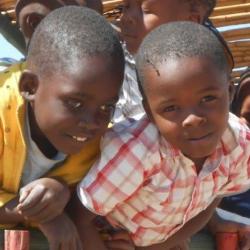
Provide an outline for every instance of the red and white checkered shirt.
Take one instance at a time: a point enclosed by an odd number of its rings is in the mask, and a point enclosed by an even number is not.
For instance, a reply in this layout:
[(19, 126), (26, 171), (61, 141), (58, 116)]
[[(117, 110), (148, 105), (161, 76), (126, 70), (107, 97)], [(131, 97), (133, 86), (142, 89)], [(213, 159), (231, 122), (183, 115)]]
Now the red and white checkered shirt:
[(116, 225), (123, 227), (130, 232), (135, 244), (139, 246), (145, 246), (163, 242), (182, 227), (189, 220), (208, 207), (211, 202), (217, 197), (242, 192), (250, 187), (250, 132), (247, 127), (241, 124), (238, 118), (230, 114), (228, 127), (223, 136), (213, 155), (207, 159), (198, 175), (193, 162), (182, 154), (179, 150), (174, 149), (165, 139), (161, 137), (156, 127), (146, 118), (131, 124), (114, 126), (106, 135), (102, 143), (102, 151), (100, 159), (96, 162), (88, 174), (78, 186), (78, 195), (84, 206), (97, 214), (104, 215)]

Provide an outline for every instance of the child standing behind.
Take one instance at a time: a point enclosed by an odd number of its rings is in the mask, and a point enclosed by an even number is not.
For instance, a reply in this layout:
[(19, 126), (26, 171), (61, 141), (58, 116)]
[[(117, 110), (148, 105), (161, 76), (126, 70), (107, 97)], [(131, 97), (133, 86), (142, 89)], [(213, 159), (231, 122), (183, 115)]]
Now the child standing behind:
[(125, 44), (124, 46), (126, 63), (124, 80), (119, 99), (114, 116), (114, 122), (119, 122), (129, 117), (130, 118), (138, 119), (143, 116), (145, 112), (141, 102), (143, 100), (139, 90), (136, 75), (134, 55), (136, 54), (141, 43), (146, 35), (152, 30), (162, 24), (174, 21), (191, 21), (202, 24), (208, 18), (216, 4), (216, 0), (146, 0), (136, 1), (134, 0), (123, 0), (123, 7), (120, 24), (121, 34), (120, 34)]
[(123, 77), (124, 62), (123, 53), (120, 43), (114, 31), (104, 18), (93, 11), (86, 8), (70, 6), (57, 9), (44, 18), (37, 28), (30, 42), (27, 59), (27, 67), (20, 76), (19, 84), (15, 84), (17, 75), (6, 71), (5, 76), (1, 81), (0, 90), (0, 117), (1, 121), (0, 132), (1, 143), (0, 148), (0, 183), (1, 187), (0, 198), (0, 224), (31, 223), (35, 222), (48, 239), (51, 249), (59, 249), (60, 245), (69, 250), (79, 249), (79, 242), (77, 233), (73, 224), (63, 210), (69, 199), (70, 195), (68, 186), (75, 184), (84, 176), (99, 151), (99, 138), (104, 134), (113, 112)]
[(105, 216), (114, 227), (122, 228), (128, 231), (138, 249), (164, 249), (174, 246), (168, 240), (172, 236), (177, 235), (184, 230), (185, 234), (175, 239), (175, 244), (192, 235), (207, 222), (211, 213), (204, 217), (204, 212), (215, 206), (217, 198), (246, 190), (250, 185), (250, 168), (249, 164), (250, 154), (250, 132), (246, 126), (242, 125), (237, 117), (229, 113), (230, 95), (230, 80), (228, 63), (223, 49), (220, 43), (213, 33), (203, 26), (189, 22), (174, 22), (158, 27), (147, 36), (141, 46), (136, 59), (138, 77), (143, 98), (143, 104), (147, 115), (138, 121), (126, 122), (114, 126), (104, 137), (101, 147), (101, 157), (94, 165), (87, 176), (78, 186), (78, 195), (83, 205), (96, 214)]

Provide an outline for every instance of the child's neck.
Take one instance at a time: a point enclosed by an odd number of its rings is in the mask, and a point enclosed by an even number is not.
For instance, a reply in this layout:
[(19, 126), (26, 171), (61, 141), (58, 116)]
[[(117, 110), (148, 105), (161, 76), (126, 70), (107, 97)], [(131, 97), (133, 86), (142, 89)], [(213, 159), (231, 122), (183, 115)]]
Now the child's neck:
[(195, 158), (197, 159), (192, 159), (192, 160), (195, 164), (195, 166), (197, 174), (199, 174), (202, 169), (203, 166), (206, 160), (206, 158)]
[(35, 118), (34, 115), (32, 107), (29, 104), (28, 106), (28, 114), (30, 127), (30, 131), (31, 137), (41, 151), (46, 157), (51, 159), (55, 157), (58, 152), (57, 150), (49, 141), (44, 135), (38, 126)]

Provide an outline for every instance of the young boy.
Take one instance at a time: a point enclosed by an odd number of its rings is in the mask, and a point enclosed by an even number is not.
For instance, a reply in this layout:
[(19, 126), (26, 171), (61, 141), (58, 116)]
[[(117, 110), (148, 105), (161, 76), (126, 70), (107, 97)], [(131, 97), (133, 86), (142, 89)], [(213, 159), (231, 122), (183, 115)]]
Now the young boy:
[[(139, 249), (165, 249), (173, 246), (173, 242), (168, 241), (169, 237), (175, 235), (175, 244), (187, 238), (203, 226), (208, 220), (217, 198), (246, 190), (250, 185), (250, 168), (249, 164), (250, 154), (250, 131), (234, 115), (229, 114), (230, 86), (229, 66), (223, 49), (220, 43), (213, 33), (203, 26), (189, 22), (173, 22), (158, 27), (147, 36), (141, 46), (136, 59), (137, 72), (143, 99), (143, 104), (147, 115), (140, 120), (117, 124), (104, 136), (101, 147), (101, 157), (94, 165), (87, 176), (78, 186), (78, 195), (83, 205), (94, 213), (105, 216), (114, 227), (126, 229)], [(206, 213), (208, 206), (210, 211)]]
[(72, 5), (85, 6), (93, 9), (97, 11), (102, 11), (102, 4), (100, 0), (91, 1), (79, 0), (18, 0), (16, 4), (15, 12), (16, 12), (17, 21), (20, 27), (20, 29), (25, 39), (27, 46), (36, 27), (40, 22), (47, 14), (53, 10), (63, 6)]
[[(15, 11), (18, 24), (26, 42), (26, 46), (28, 47), (31, 38), (37, 26), (43, 18), (53, 10), (63, 6), (72, 5), (80, 6), (84, 6), (98, 10), (101, 4), (99, 0), (92, 2), (87, 1), (87, 3), (83, 0), (17, 0)], [(25, 60), (9, 67), (7, 71), (12, 74), (12, 79), (18, 82), (19, 78), (21, 72), (25, 69), (26, 65)], [(0, 75), (0, 79), (5, 77), (1, 71)]]
[(120, 22), (121, 36), (125, 43), (124, 47), (126, 60), (125, 75), (123, 85), (117, 105), (113, 120), (116, 122), (122, 121), (128, 117), (138, 119), (142, 117), (145, 113), (141, 101), (143, 100), (138, 87), (135, 70), (135, 64), (134, 57), (144, 37), (152, 30), (162, 24), (174, 21), (184, 20), (191, 21), (202, 24), (208, 18), (216, 4), (216, 0), (147, 0), (137, 1), (131, 0), (123, 0), (124, 5)]
[[(1, 189), (0, 200), (1, 204), (0, 213), (0, 224), (36, 222), (49, 241), (51, 248), (61, 244), (66, 249), (77, 249), (78, 236), (72, 223), (63, 210), (70, 197), (67, 185), (76, 184), (85, 174), (99, 151), (99, 139), (105, 131), (110, 120), (123, 78), (124, 63), (123, 52), (117, 36), (105, 19), (93, 11), (86, 8), (72, 6), (57, 9), (46, 17), (38, 26), (30, 42), (27, 59), (27, 67), (19, 77), (19, 84), (16, 83), (16, 74), (5, 72), (5, 77), (1, 79), (0, 94), (1, 98), (0, 113), (1, 122), (0, 133), (1, 138), (0, 177)], [(73, 155), (72, 158), (66, 159), (68, 155)]]

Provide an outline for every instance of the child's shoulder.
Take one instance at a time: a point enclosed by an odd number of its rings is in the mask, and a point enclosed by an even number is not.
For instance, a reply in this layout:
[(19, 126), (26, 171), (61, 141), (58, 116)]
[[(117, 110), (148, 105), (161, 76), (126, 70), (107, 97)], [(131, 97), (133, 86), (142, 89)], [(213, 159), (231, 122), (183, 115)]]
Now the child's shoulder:
[(229, 118), (228, 122), (229, 128), (233, 131), (237, 138), (238, 137), (244, 132), (246, 132), (250, 131), (248, 127), (240, 118), (235, 115), (231, 113), (229, 113)]
[(159, 138), (159, 133), (156, 127), (150, 121), (147, 116), (143, 116), (140, 120), (128, 119), (119, 123), (114, 124), (107, 132), (104, 137), (103, 142), (104, 143), (110, 143), (111, 141), (115, 143), (119, 141), (121, 143), (135, 143), (151, 144), (156, 142)]
[(8, 110), (10, 109), (7, 107), (16, 107), (24, 102), (19, 92), (18, 84), (22, 73), (24, 69), (26, 64), (24, 63), (19, 63), (11, 66), (4, 71), (0, 73), (0, 97), (1, 101), (0, 103), (1, 115), (3, 110), (5, 113), (7, 109)]
[(19, 62), (21, 63), (14, 64), (9, 67), (0, 73), (0, 87), (2, 87), (6, 85), (10, 86), (12, 85), (16, 87), (18, 87), (18, 82), (22, 73), (26, 66), (26, 63), (24, 62)]
[(229, 114), (228, 127), (228, 128), (223, 135), (223, 136), (222, 140), (229, 150), (230, 151), (234, 151), (232, 150), (239, 146), (241, 146), (239, 147), (244, 148), (249, 145), (250, 145), (250, 130), (247, 126), (240, 118), (235, 115), (231, 113)]

